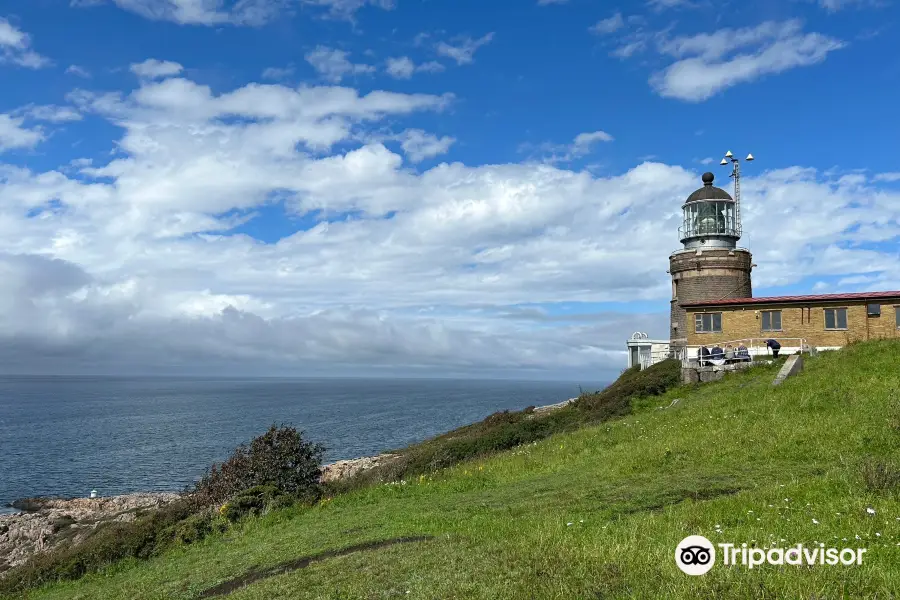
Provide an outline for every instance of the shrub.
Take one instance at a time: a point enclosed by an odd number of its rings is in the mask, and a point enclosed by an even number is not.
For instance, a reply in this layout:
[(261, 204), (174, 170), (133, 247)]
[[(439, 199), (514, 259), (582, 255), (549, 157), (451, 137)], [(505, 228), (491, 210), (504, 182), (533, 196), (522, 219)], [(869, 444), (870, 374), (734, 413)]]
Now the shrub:
[(266, 511), (289, 506), (293, 501), (293, 497), (281, 491), (276, 487), (270, 486), (257, 486), (240, 492), (224, 504), (220, 512), (229, 522), (235, 522), (249, 515), (259, 515)]
[(630, 401), (642, 397), (659, 395), (681, 383), (681, 362), (674, 359), (668, 359), (643, 370), (637, 365), (624, 371), (616, 381), (602, 391), (591, 393), (583, 393), (575, 402), (576, 408), (588, 412), (595, 412), (602, 418), (625, 414), (630, 411)]
[(304, 501), (315, 501), (319, 495), (319, 469), (324, 453), (324, 447), (304, 439), (302, 433), (292, 427), (272, 425), (266, 433), (252, 440), (249, 445), (240, 445), (229, 458), (220, 465), (214, 465), (194, 487), (192, 495), (194, 502), (201, 506), (220, 504), (240, 492), (258, 486), (272, 486), (278, 490)]
[[(267, 432), (235, 450), (232, 456), (220, 466), (214, 465), (193, 489), (172, 503), (137, 517), (134, 521), (102, 523), (92, 531), (86, 539), (77, 545), (62, 545), (49, 552), (34, 555), (24, 565), (8, 571), (0, 582), (0, 594), (19, 595), (23, 590), (56, 580), (76, 579), (89, 572), (93, 572), (126, 558), (144, 559), (159, 554), (176, 543), (190, 544), (198, 542), (213, 532), (226, 530), (228, 523), (244, 516), (290, 505), (298, 499), (306, 501), (316, 500), (319, 493), (319, 466), (325, 448), (303, 439), (302, 434), (292, 427), (272, 425)], [(230, 509), (229, 518), (215, 513), (212, 507), (233, 496), (234, 500), (225, 507)], [(55, 532), (66, 530), (73, 522), (68, 516), (62, 516), (53, 525)]]
[(227, 528), (227, 522), (210, 510), (206, 510), (200, 513), (194, 514), (166, 529), (161, 536), (154, 553), (159, 554), (173, 542), (184, 544), (192, 544), (201, 541), (209, 535), (215, 532), (224, 532)]
[(13, 594), (49, 581), (78, 578), (87, 573), (98, 570), (124, 558), (146, 558), (155, 554), (166, 545), (166, 530), (191, 515), (191, 504), (183, 500), (178, 500), (138, 518), (131, 522), (113, 522), (98, 526), (82, 543), (73, 546), (65, 545), (47, 553), (36, 554), (22, 566), (11, 570), (0, 582), (0, 594)]

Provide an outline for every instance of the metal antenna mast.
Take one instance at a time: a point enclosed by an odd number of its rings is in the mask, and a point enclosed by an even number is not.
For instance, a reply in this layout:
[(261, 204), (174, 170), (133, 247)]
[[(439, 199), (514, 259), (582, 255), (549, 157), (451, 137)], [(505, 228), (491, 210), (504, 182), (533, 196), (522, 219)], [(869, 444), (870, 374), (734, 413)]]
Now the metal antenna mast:
[[(740, 163), (730, 150), (726, 152), (725, 156), (719, 164), (725, 166), (730, 162), (733, 167), (732, 174), (729, 176), (734, 179), (735, 220), (735, 225), (739, 227), (741, 223), (740, 210)], [(751, 163), (754, 159), (752, 154), (748, 154), (746, 160)]]

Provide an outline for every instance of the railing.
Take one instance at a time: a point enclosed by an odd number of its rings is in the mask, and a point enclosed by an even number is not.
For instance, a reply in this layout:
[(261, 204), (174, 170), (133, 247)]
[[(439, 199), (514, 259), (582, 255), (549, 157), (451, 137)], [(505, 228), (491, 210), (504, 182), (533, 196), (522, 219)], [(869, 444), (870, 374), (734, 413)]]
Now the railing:
[(740, 225), (722, 224), (716, 224), (718, 225), (706, 226), (701, 225), (699, 226), (684, 225), (678, 228), (679, 239), (684, 239), (688, 237), (716, 235), (724, 235), (728, 236), (741, 237), (742, 233), (742, 229)]
[(661, 350), (650, 352), (643, 352), (639, 353), (638, 357), (641, 370), (645, 369), (657, 363), (672, 357), (673, 353), (670, 349)]
[[(676, 352), (676, 357), (680, 359), (684, 367), (699, 365), (700, 349), (705, 347), (711, 351), (713, 347), (717, 346), (723, 350), (723, 355), (721, 359), (704, 358), (710, 365), (725, 365), (724, 354), (726, 346), (731, 346), (735, 354), (738, 347), (742, 345), (747, 349), (747, 356), (752, 360), (761, 356), (771, 356), (772, 352), (766, 345), (767, 340), (773, 339), (780, 344), (779, 354), (784, 355), (810, 353), (811, 349), (804, 338), (751, 338), (719, 342), (712, 344), (682, 346)], [(733, 357), (737, 360), (741, 357)]]

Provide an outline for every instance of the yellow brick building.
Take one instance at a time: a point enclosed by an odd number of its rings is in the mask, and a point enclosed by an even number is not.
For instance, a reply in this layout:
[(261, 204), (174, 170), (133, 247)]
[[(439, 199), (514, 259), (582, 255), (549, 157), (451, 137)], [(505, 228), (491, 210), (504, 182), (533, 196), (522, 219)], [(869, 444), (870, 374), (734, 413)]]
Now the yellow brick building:
[(713, 346), (741, 340), (757, 339), (763, 342), (768, 338), (778, 339), (786, 351), (799, 347), (798, 339), (802, 339), (806, 345), (820, 349), (840, 348), (854, 341), (889, 338), (900, 338), (900, 291), (749, 298), (736, 298), (708, 301), (700, 301), (682, 304), (687, 316), (687, 346)]
[[(703, 186), (690, 194), (682, 206), (682, 226), (678, 229), (682, 246), (669, 256), (669, 271), (672, 281), (670, 312), (669, 348), (663, 354), (690, 359), (698, 357), (701, 345), (710, 348), (743, 342), (754, 356), (766, 352), (765, 340), (776, 339), (786, 354), (805, 348), (836, 349), (855, 341), (900, 337), (900, 291), (753, 298), (751, 274), (755, 266), (750, 251), (737, 245), (742, 233), (740, 202), (740, 161), (728, 151), (721, 164), (731, 166), (734, 183), (734, 195), (714, 185), (715, 175), (704, 172), (702, 179)], [(752, 155), (748, 155), (745, 161), (753, 161)]]

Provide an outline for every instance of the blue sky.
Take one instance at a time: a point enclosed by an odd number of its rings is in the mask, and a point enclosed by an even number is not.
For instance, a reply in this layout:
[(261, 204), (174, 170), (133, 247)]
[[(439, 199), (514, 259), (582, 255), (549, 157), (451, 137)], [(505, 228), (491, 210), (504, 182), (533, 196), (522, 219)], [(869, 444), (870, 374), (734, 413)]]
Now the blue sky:
[(893, 143), (900, 135), (892, 107), (900, 105), (900, 57), (896, 52), (897, 4), (888, 0), (774, 0), (726, 4), (695, 0), (654, 0), (637, 2), (372, 0), (11, 0), (0, 5), (0, 208), (7, 303), (0, 335), (23, 341), (16, 370), (130, 370), (174, 355), (185, 370), (303, 373), (305, 368), (430, 373), (452, 370), (498, 376), (612, 373), (624, 363), (623, 340), (636, 329), (665, 336), (668, 294), (667, 255), (677, 248), (678, 207), (708, 168), (725, 187), (728, 171), (717, 163), (726, 149), (758, 158), (744, 169), (744, 240), (759, 266), (754, 272), (754, 294), (900, 288), (897, 254), (900, 172)]

